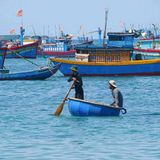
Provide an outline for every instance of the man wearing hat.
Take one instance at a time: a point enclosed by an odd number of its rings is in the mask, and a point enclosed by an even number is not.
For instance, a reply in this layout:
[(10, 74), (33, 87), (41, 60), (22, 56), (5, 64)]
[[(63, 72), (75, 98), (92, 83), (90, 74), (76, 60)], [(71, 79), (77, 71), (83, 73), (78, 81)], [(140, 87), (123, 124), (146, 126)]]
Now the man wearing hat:
[(71, 69), (72, 73), (71, 77), (67, 80), (69, 81), (67, 82), (74, 81), (75, 94), (75, 98), (82, 99), (84, 99), (84, 94), (82, 86), (83, 84), (82, 79), (78, 72), (78, 70), (76, 66), (73, 66)]
[(113, 104), (112, 102), (111, 106), (118, 107), (123, 107), (123, 98), (122, 94), (117, 87), (116, 82), (114, 80), (110, 80), (108, 83), (109, 85), (109, 89), (111, 89), (112, 94), (114, 102), (113, 100)]

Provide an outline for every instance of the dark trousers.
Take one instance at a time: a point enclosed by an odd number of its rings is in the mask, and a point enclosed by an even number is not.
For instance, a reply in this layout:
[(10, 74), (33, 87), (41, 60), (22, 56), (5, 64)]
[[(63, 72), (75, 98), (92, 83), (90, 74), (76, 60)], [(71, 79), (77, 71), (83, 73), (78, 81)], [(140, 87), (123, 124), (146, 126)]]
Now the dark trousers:
[(84, 99), (84, 94), (82, 89), (81, 91), (75, 92), (75, 98), (82, 99)]

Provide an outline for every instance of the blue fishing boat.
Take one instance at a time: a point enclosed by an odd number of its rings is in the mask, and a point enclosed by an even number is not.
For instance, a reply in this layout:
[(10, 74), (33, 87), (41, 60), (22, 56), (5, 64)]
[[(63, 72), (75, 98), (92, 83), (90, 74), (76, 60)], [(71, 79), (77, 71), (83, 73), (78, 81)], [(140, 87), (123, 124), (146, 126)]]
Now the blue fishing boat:
[[(145, 60), (137, 60), (127, 61), (123, 61), (115, 62), (117, 61), (111, 62), (77, 62), (73, 60), (65, 60), (57, 58), (50, 58), (54, 64), (61, 63), (60, 72), (65, 76), (69, 76), (72, 74), (70, 68), (74, 65), (76, 65), (78, 68), (78, 72), (83, 76), (160, 76), (160, 57), (159, 59)], [(104, 58), (105, 60), (105, 56), (103, 56)]]
[(14, 40), (12, 39), (5, 44), (6, 48), (7, 46), (7, 51), (6, 58), (36, 58), (37, 54), (38, 46), (40, 42), (40, 40), (39, 39), (33, 42), (34, 43), (24, 44), (24, 34), (25, 30), (21, 25), (20, 30), (20, 32), (19, 39)]
[(135, 55), (139, 56), (140, 58), (138, 59), (153, 59), (160, 58), (160, 48), (158, 49), (146, 49), (138, 48), (134, 48), (134, 51)]
[(61, 64), (60, 63), (56, 65), (52, 66), (52, 65), (46, 67), (42, 67), (36, 70), (22, 72), (14, 73), (9, 73), (9, 70), (5, 69), (4, 65), (5, 59), (7, 48), (0, 48), (0, 80), (42, 80), (50, 77), (56, 73), (59, 68)]
[(3, 70), (4, 66), (4, 64), (6, 53), (7, 48), (0, 48), (0, 70)]
[(71, 115), (76, 116), (119, 116), (121, 110), (124, 115), (126, 113), (126, 109), (122, 108), (116, 108), (109, 105), (103, 104), (102, 104), (95, 102), (83, 100), (78, 99), (74, 98), (69, 98), (68, 107), (69, 109), (69, 113), (70, 111)]
[(135, 48), (148, 49), (159, 49), (160, 47), (160, 37), (156, 37), (152, 36), (154, 37), (144, 38), (140, 38), (136, 39), (134, 46), (135, 44)]
[(8, 46), (7, 51), (6, 59), (7, 58), (36, 58), (37, 54), (38, 45), (38, 41), (28, 44), (20, 46), (16, 46), (14, 45)]
[(147, 59), (160, 58), (160, 37), (156, 37), (152, 36), (153, 37), (145, 38), (138, 38), (135, 42), (134, 47), (135, 45), (134, 49), (134, 52), (142, 59)]
[(43, 80), (50, 77), (56, 73), (60, 66), (60, 64), (56, 64), (58, 65), (47, 67), (43, 67), (39, 69), (35, 70), (22, 72), (14, 73), (10, 73), (0, 72), (0, 80)]
[(134, 55), (133, 50), (133, 34), (125, 33), (108, 33), (109, 39), (108, 37), (107, 47), (103, 48), (104, 49), (94, 48), (87, 48), (79, 50), (78, 51), (75, 57), (75, 59), (67, 60), (62, 59), (58, 58), (50, 58), (51, 61), (55, 64), (60, 63), (62, 64), (59, 70), (60, 70), (62, 74), (66, 76), (70, 76), (72, 74), (70, 68), (75, 64), (78, 68), (78, 72), (83, 76), (134, 76), (132, 75), (142, 76), (149, 75), (147, 76), (156, 75), (160, 75), (160, 58), (158, 59), (154, 59), (140, 60)]
[(59, 41), (57, 41), (53, 43), (42, 44), (41, 46), (41, 50), (38, 51), (38, 55), (52, 56), (61, 57), (74, 57), (75, 55), (76, 50), (71, 49), (69, 45), (67, 43)]

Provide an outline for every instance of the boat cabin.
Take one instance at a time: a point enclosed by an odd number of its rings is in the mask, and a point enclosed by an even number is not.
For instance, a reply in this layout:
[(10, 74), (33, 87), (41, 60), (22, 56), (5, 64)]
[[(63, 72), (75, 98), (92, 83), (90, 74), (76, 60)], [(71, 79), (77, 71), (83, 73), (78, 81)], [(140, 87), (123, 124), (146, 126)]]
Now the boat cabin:
[(95, 62), (111, 62), (126, 61), (130, 61), (133, 53), (133, 48), (134, 34), (130, 33), (124, 33), (116, 32), (118, 33), (112, 32), (107, 33), (108, 37), (107, 46), (105, 46), (99, 47), (99, 46), (91, 48), (91, 47), (84, 48), (80, 49), (77, 50), (76, 59), (76, 61)]
[(134, 39), (134, 35), (133, 33), (113, 32), (108, 32), (107, 37), (108, 35), (107, 46), (109, 48), (117, 47), (120, 48), (133, 48)]
[(92, 50), (94, 49), (90, 49), (80, 50), (82, 51), (78, 53), (77, 52), (75, 56), (76, 60), (77, 61), (94, 62), (111, 62), (126, 61), (130, 61), (133, 53), (133, 50), (132, 49), (122, 48), (110, 48), (106, 49), (98, 49)]

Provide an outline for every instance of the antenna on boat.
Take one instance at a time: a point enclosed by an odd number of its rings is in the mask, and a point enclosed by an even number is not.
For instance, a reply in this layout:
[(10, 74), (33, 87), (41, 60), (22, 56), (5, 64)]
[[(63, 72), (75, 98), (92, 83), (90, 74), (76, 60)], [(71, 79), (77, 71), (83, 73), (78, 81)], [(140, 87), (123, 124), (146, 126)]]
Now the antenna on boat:
[(57, 39), (57, 29), (56, 24), (54, 28), (55, 28), (55, 36)]
[(157, 30), (155, 24), (152, 24), (154, 30), (155, 36), (156, 38), (157, 36)]
[(105, 12), (105, 25), (103, 39), (103, 46), (105, 46), (106, 34), (107, 23), (108, 17), (108, 9), (106, 9)]
[(43, 37), (45, 34), (45, 26), (43, 26)]
[(34, 26), (32, 24), (32, 28), (34, 35), (35, 37), (36, 35), (36, 34)]

